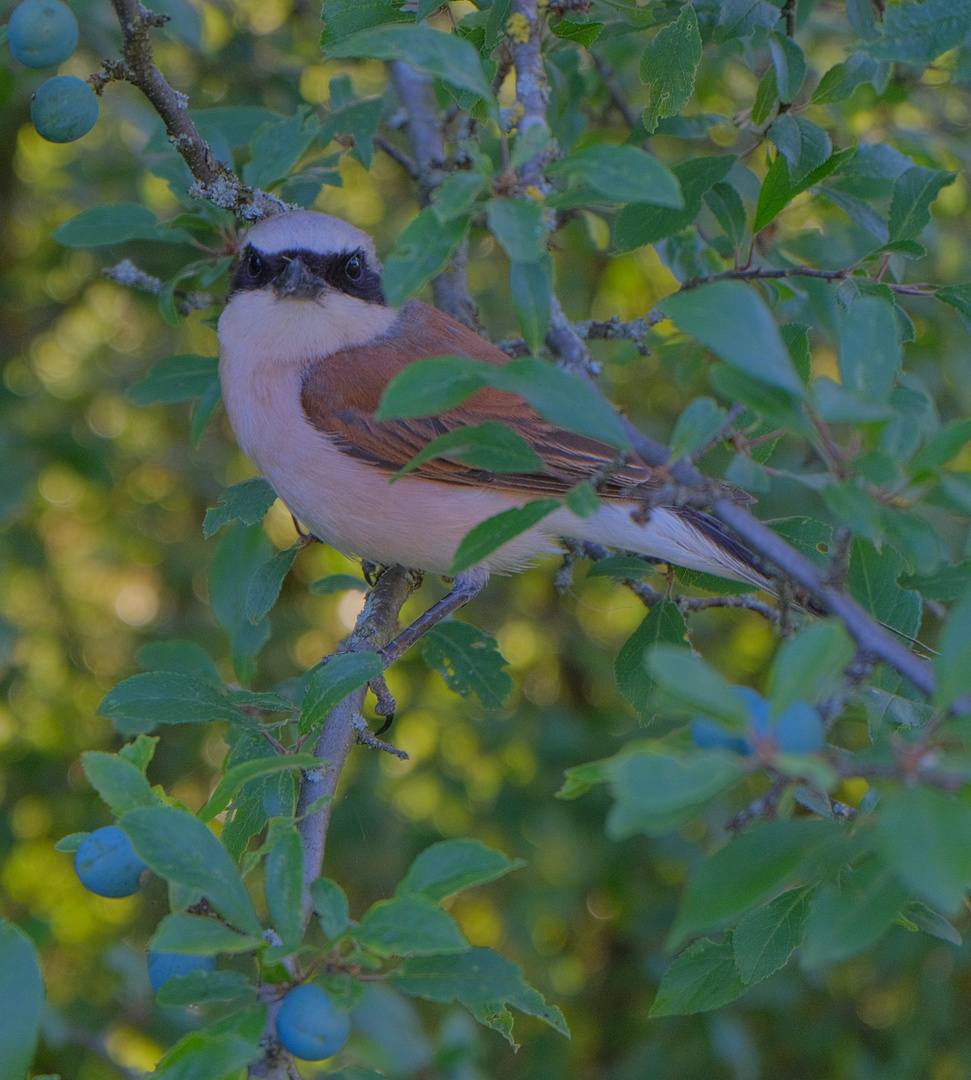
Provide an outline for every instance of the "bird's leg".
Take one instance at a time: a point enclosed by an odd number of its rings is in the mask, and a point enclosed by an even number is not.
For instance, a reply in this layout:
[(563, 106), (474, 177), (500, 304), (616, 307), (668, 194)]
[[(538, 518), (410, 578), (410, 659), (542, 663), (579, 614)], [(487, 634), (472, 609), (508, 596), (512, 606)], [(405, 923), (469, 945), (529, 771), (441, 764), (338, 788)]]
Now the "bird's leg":
[(456, 575), (452, 589), (448, 594), (426, 611), (402, 632), (379, 653), (386, 667), (395, 662), (430, 629), (478, 595), (488, 581), (488, 571), (482, 568), (472, 568)]
[(396, 702), (389, 690), (383, 675), (379, 675), (368, 683), (369, 688), (376, 698), (375, 710), (376, 714), (385, 718), (385, 722), (375, 734), (377, 736), (384, 734), (391, 726), (395, 718)]

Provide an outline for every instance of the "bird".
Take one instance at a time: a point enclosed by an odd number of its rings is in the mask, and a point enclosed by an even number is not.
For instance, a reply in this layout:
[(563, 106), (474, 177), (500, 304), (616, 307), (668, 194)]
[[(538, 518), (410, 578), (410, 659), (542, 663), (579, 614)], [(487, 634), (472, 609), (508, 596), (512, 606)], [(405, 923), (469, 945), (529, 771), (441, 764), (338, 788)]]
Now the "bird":
[[(378, 565), (395, 565), (447, 577), (459, 544), (476, 524), (539, 497), (560, 497), (581, 481), (597, 477), (598, 510), (586, 519), (575, 515), (565, 504), (455, 577), (452, 591), (397, 637), (382, 653), (387, 664), (397, 658), (432, 625), (478, 594), (492, 573), (517, 572), (544, 554), (563, 550), (563, 540), (587, 542), (770, 589), (771, 585), (756, 556), (701, 510), (677, 505), (653, 505), (646, 513), (644, 495), (657, 492), (668, 476), (635, 460), (615, 468), (616, 448), (555, 426), (515, 393), (482, 388), (463, 403), (426, 418), (376, 420), (375, 414), (390, 381), (416, 360), (454, 355), (501, 366), (510, 356), (470, 328), (417, 298), (393, 308), (386, 303), (374, 242), (369, 235), (337, 217), (308, 210), (281, 213), (258, 221), (241, 240), (218, 330), (222, 397), (238, 445), (309, 534), (347, 555)], [(428, 461), (391, 483), (392, 478), (427, 444), (443, 433), (487, 421), (501, 421), (523, 437), (543, 460), (543, 472), (515, 474), (493, 472), (446, 457)]]

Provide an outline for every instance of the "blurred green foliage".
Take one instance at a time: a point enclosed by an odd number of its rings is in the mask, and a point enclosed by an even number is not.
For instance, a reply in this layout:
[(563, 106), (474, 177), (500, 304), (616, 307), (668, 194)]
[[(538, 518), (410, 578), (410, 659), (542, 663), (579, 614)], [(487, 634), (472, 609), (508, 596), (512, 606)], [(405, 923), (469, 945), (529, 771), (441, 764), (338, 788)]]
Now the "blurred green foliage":
[[(82, 210), (127, 200), (168, 221), (184, 208), (156, 117), (137, 92), (124, 84), (108, 86), (92, 133), (78, 144), (45, 143), (28, 123), (29, 97), (44, 75), (0, 66), (0, 912), (27, 931), (40, 950), (50, 1006), (36, 1069), (82, 1080), (138, 1075), (198, 1021), (190, 1010), (155, 1006), (145, 971), (145, 946), (169, 906), (161, 882), (126, 900), (102, 900), (81, 888), (68, 857), (52, 845), (67, 833), (92, 829), (110, 820), (78, 763), (81, 751), (118, 748), (113, 726), (94, 711), (114, 684), (140, 670), (139, 649), (175, 639), (195, 641), (235, 681), (229, 641), (210, 607), (207, 572), (218, 539), (203, 540), (201, 521), (223, 488), (252, 476), (220, 411), (193, 449), (187, 404), (136, 404), (131, 391), (156, 363), (177, 355), (216, 355), (213, 308), (173, 318), (173, 298), (161, 302), (104, 278), (101, 270), (126, 259), (165, 283), (200, 255), (186, 243), (140, 239), (97, 249), (61, 246), (51, 233)], [(638, 732), (639, 720), (614, 681), (614, 661), (645, 610), (619, 582), (581, 572), (560, 594), (551, 562), (511, 580), (496, 580), (462, 617), (497, 638), (515, 684), (501, 708), (455, 694), (416, 656), (397, 664), (387, 678), (400, 708), (393, 735), (409, 762), (359, 750), (347, 770), (329, 835), (325, 873), (347, 892), (353, 918), (390, 893), (418, 852), (434, 841), (468, 834), (526, 865), (449, 909), (472, 944), (497, 948), (523, 966), (531, 983), (568, 1018), (572, 1042), (525, 1018), (516, 1026), (522, 1049), (516, 1054), (462, 1013), (371, 990), (356, 1015), (359, 1058), (395, 1077), (825, 1077), (955, 1080), (971, 1075), (971, 953), (896, 925), (878, 947), (832, 968), (789, 966), (733, 1003), (694, 1017), (647, 1018), (668, 961), (665, 944), (685, 882), (726, 821), (765, 789), (753, 775), (720, 801), (661, 835), (610, 839), (604, 834), (610, 800), (601, 786), (578, 800), (554, 801), (566, 770), (616, 753)], [(387, 251), (419, 209), (400, 166), (379, 151), (370, 158), (374, 116), (350, 103), (389, 92), (385, 66), (377, 61), (321, 60), (319, 10), (291, 0), (168, 0), (172, 22), (157, 35), (156, 62), (195, 109), (256, 106), (299, 118), (301, 108), (329, 117), (336, 102), (353, 116), (365, 144), (338, 156), (339, 143), (320, 146), (317, 174), (283, 189), (284, 198), (309, 193), (316, 207), (348, 219)], [(899, 63), (879, 91), (864, 79), (798, 113), (824, 130), (832, 145), (893, 148), (957, 178), (939, 191), (918, 279), (943, 285), (971, 280), (966, 170), (971, 157), (968, 50), (951, 50), (924, 71)], [(569, 215), (553, 242), (556, 291), (573, 319), (643, 316), (679, 279), (705, 270), (705, 253), (683, 232), (655, 246), (611, 254), (605, 215), (583, 209)], [(767, 156), (747, 125), (752, 110), (774, 97), (753, 72), (772, 71), (765, 36), (707, 45), (686, 115), (664, 119), (650, 145), (668, 166), (730, 148), (746, 155), (750, 219)], [(353, 623), (362, 594), (310, 590), (311, 582), (358, 569), (335, 552), (317, 545), (300, 551), (270, 621), (253, 688), (262, 690), (299, 675), (332, 650)], [(595, 342), (603, 386), (638, 424), (665, 442), (691, 399), (710, 392), (702, 348), (672, 333), (654, 333), (649, 356), (629, 342)], [(952, 309), (930, 298), (908, 298), (907, 369), (929, 393), (944, 422), (969, 414), (971, 347)], [(559, 50), (550, 50), (552, 128), (564, 145), (586, 132), (612, 143), (630, 134), (589, 56), (560, 25)], [(768, 225), (758, 242), (820, 267), (847, 267), (874, 246), (837, 198), (800, 197)], [(731, 680), (767, 692), (767, 672), (779, 641), (749, 610), (695, 612), (692, 643)], [(207, 802), (227, 750), (220, 724), (165, 728), (148, 776), (195, 811)], [(798, 32), (811, 88), (874, 19), (869, 0), (801, 0)], [(507, 285), (507, 258), (484, 227), (473, 229), (468, 278), (484, 324), (495, 341), (519, 333)], [(816, 327), (812, 336), (813, 374), (835, 374), (837, 317), (833, 285), (806, 280), (769, 287), (792, 320)], [(805, 444), (784, 437), (774, 457), (760, 516), (833, 519), (820, 494), (787, 478), (805, 467)], [(81, 25), (80, 50), (60, 70), (85, 77), (116, 54), (121, 36), (106, 0), (72, 4)], [(644, 38), (613, 23), (592, 53), (616, 71), (638, 109), (647, 89), (637, 79)], [(954, 560), (966, 558), (967, 524), (932, 507), (925, 512)], [(289, 514), (277, 502), (265, 522), (267, 544), (284, 551), (294, 540)], [(732, 208), (707, 199), (700, 227), (731, 236)], [(865, 725), (857, 716), (838, 732), (846, 745), (864, 745)], [(665, 712), (651, 736), (684, 727), (684, 717)], [(837, 795), (858, 806), (867, 785), (848, 781)], [(921, 632), (933, 644), (941, 608), (931, 604)], [(725, 450), (712, 451), (703, 467), (715, 475), (729, 466)], [(405, 619), (443, 586), (430, 580)], [(786, 131), (769, 133), (791, 164)], [(594, 5), (608, 22), (625, 3)], [(677, 4), (648, 4), (644, 9), (675, 16)]]

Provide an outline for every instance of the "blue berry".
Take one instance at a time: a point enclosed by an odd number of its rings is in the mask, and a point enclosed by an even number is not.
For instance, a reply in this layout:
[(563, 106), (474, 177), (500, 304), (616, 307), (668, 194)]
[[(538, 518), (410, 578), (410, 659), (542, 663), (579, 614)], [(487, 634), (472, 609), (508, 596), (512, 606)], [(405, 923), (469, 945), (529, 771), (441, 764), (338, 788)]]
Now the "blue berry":
[(140, 886), (140, 876), (147, 866), (135, 853), (126, 834), (118, 826), (106, 826), (96, 830), (84, 838), (76, 851), (74, 863), (76, 872), (83, 885), (90, 891), (101, 896), (113, 898), (127, 897), (137, 892)]
[(72, 55), (77, 45), (79, 36), (78, 23), (73, 13), (61, 0), (24, 0), (13, 12), (8, 23), (8, 42), (11, 54), (21, 63), (32, 68), (56, 67)]
[(55, 76), (42, 84), (32, 98), (30, 110), (31, 119), (38, 133), (49, 142), (64, 143), (76, 140), (89, 132), (98, 119), (98, 102), (93, 90), (86, 82), (74, 76)]
[(174, 977), (187, 975), (197, 971), (209, 972), (215, 970), (216, 964), (215, 957), (195, 954), (160, 952), (148, 952), (148, 976), (154, 990), (158, 992), (167, 981)]
[(277, 1035), (282, 1046), (296, 1057), (304, 1060), (317, 1061), (333, 1056), (342, 1049), (350, 1033), (350, 1021), (347, 1013), (337, 1009), (325, 992), (313, 984), (305, 984), (292, 989), (284, 999), (277, 1017)]
[(803, 701), (795, 701), (778, 718), (776, 728), (776, 742), (780, 751), (794, 754), (818, 752), (822, 748), (824, 740), (824, 731), (822, 722), (816, 709)]
[(742, 755), (751, 754), (751, 747), (745, 739), (732, 734), (715, 721), (699, 718), (692, 722), (691, 731), (692, 740), (699, 749), (723, 749)]

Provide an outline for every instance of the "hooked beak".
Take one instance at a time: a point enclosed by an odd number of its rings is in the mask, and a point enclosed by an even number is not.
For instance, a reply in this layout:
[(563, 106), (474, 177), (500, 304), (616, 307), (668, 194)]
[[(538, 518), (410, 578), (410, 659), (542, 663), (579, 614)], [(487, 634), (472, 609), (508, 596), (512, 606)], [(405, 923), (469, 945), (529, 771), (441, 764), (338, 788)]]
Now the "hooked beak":
[(285, 272), (274, 283), (276, 293), (279, 298), (284, 298), (302, 300), (315, 300), (327, 287), (326, 282), (312, 274), (297, 256), (289, 259)]

